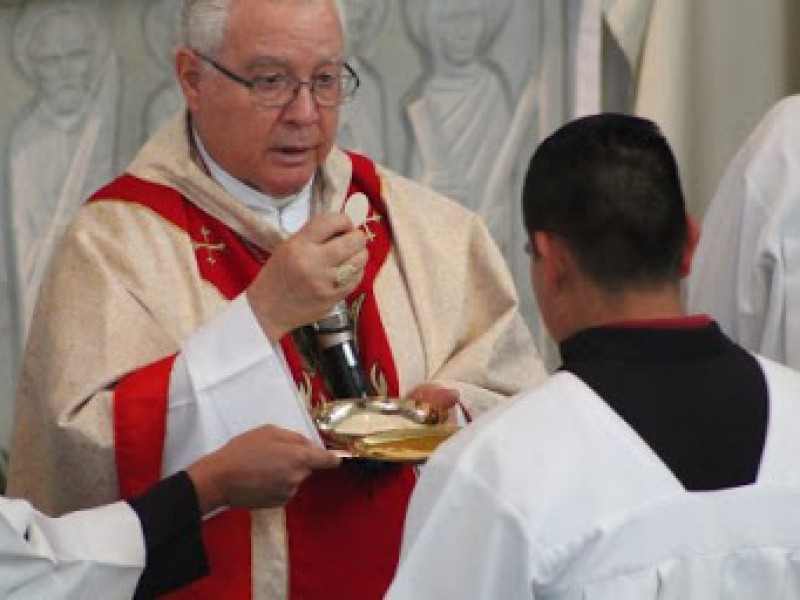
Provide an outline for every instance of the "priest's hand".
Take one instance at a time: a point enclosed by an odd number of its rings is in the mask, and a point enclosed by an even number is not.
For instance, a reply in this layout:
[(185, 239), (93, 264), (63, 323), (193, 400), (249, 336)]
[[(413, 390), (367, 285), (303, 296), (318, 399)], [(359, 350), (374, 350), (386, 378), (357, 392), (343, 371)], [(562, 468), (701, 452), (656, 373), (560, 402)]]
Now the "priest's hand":
[(196, 489), (201, 513), (206, 514), (220, 507), (231, 506), (247, 508), (270, 508), (284, 505), (289, 501), (301, 483), (316, 469), (328, 469), (338, 467), (341, 459), (333, 453), (321, 448), (300, 434), (273, 426), (267, 425), (234, 437), (225, 446), (199, 460), (186, 470)]
[(366, 238), (363, 232), (354, 227), (347, 215), (327, 213), (313, 216), (305, 226), (278, 246), (246, 292), (246, 296), (256, 318), (269, 339), (276, 342), (288, 332), (324, 317), (336, 303), (343, 299), (359, 285), (367, 262)]
[(453, 408), (459, 404), (459, 395), (458, 391), (433, 382), (425, 382), (414, 388), (407, 396), (408, 399), (429, 405), (435, 414), (435, 422), (439, 423), (454, 422), (455, 418)]

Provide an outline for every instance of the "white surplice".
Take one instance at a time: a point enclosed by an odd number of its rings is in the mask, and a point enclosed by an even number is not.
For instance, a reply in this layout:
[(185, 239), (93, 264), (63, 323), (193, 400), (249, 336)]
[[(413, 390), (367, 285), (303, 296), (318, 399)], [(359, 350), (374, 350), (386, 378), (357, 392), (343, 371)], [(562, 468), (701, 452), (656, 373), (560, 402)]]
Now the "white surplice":
[(792, 96), (778, 103), (764, 118), (731, 162), (706, 213), (689, 283), (688, 303), (690, 312), (710, 313), (731, 338), (746, 348), (795, 368), (800, 368), (800, 96)]
[(800, 425), (800, 375), (772, 362), (761, 361), (770, 389), (770, 422), (757, 481), (752, 485), (712, 492), (688, 492), (630, 426), (580, 380), (568, 372), (560, 372), (537, 388), (500, 407), (441, 447), (424, 469), (408, 510), (400, 567), (387, 600), (454, 598), (461, 600), (684, 600), (778, 598), (788, 600), (800, 597), (800, 440), (795, 433)]
[(132, 597), (145, 563), (145, 546), (139, 519), (127, 503), (121, 502), (56, 518), (49, 518), (33, 509), (26, 501), (0, 498), (0, 597), (7, 600), (40, 599), (56, 599), (63, 600), (93, 598), (108, 600), (128, 600)]

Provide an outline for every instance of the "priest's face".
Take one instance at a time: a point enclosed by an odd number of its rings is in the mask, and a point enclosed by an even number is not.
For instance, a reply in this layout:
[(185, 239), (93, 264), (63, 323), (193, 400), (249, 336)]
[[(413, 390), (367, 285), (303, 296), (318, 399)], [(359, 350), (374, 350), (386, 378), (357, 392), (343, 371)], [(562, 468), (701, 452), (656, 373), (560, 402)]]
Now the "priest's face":
[[(320, 107), (315, 101), (308, 85), (301, 86), (295, 98), (283, 106), (265, 106), (246, 87), (186, 48), (178, 53), (177, 69), (195, 125), (208, 151), (223, 168), (241, 181), (262, 192), (281, 198), (300, 192), (334, 145), (338, 125), (339, 107)], [(343, 35), (337, 11), (332, 0), (233, 0), (222, 46), (212, 59), (236, 76), (249, 80), (284, 75), (306, 82), (342, 63)]]

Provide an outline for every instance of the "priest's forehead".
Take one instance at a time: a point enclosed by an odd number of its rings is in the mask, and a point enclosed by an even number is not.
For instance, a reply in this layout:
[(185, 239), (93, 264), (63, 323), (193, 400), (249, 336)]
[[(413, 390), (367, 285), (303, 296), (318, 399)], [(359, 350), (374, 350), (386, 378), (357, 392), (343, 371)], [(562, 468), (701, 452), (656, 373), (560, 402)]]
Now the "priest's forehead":
[(286, 59), (281, 54), (309, 57), (324, 56), (326, 61), (340, 59), (344, 43), (344, 29), (337, 3), (333, 0), (238, 0), (233, 6), (227, 22), (222, 48), (240, 55), (259, 55), (265, 58)]

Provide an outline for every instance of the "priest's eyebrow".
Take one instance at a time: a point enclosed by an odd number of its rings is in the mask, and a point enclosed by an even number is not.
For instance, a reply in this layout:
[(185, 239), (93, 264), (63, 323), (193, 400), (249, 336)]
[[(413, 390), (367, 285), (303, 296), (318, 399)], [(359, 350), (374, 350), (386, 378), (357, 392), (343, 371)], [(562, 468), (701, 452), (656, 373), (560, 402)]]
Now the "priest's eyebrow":
[[(286, 60), (267, 56), (256, 58), (250, 61), (245, 65), (244, 69), (248, 72), (258, 71), (259, 69), (274, 68), (279, 68), (290, 73), (295, 65)], [(340, 66), (346, 62), (342, 56), (323, 59), (315, 65), (314, 70), (331, 66)]]

